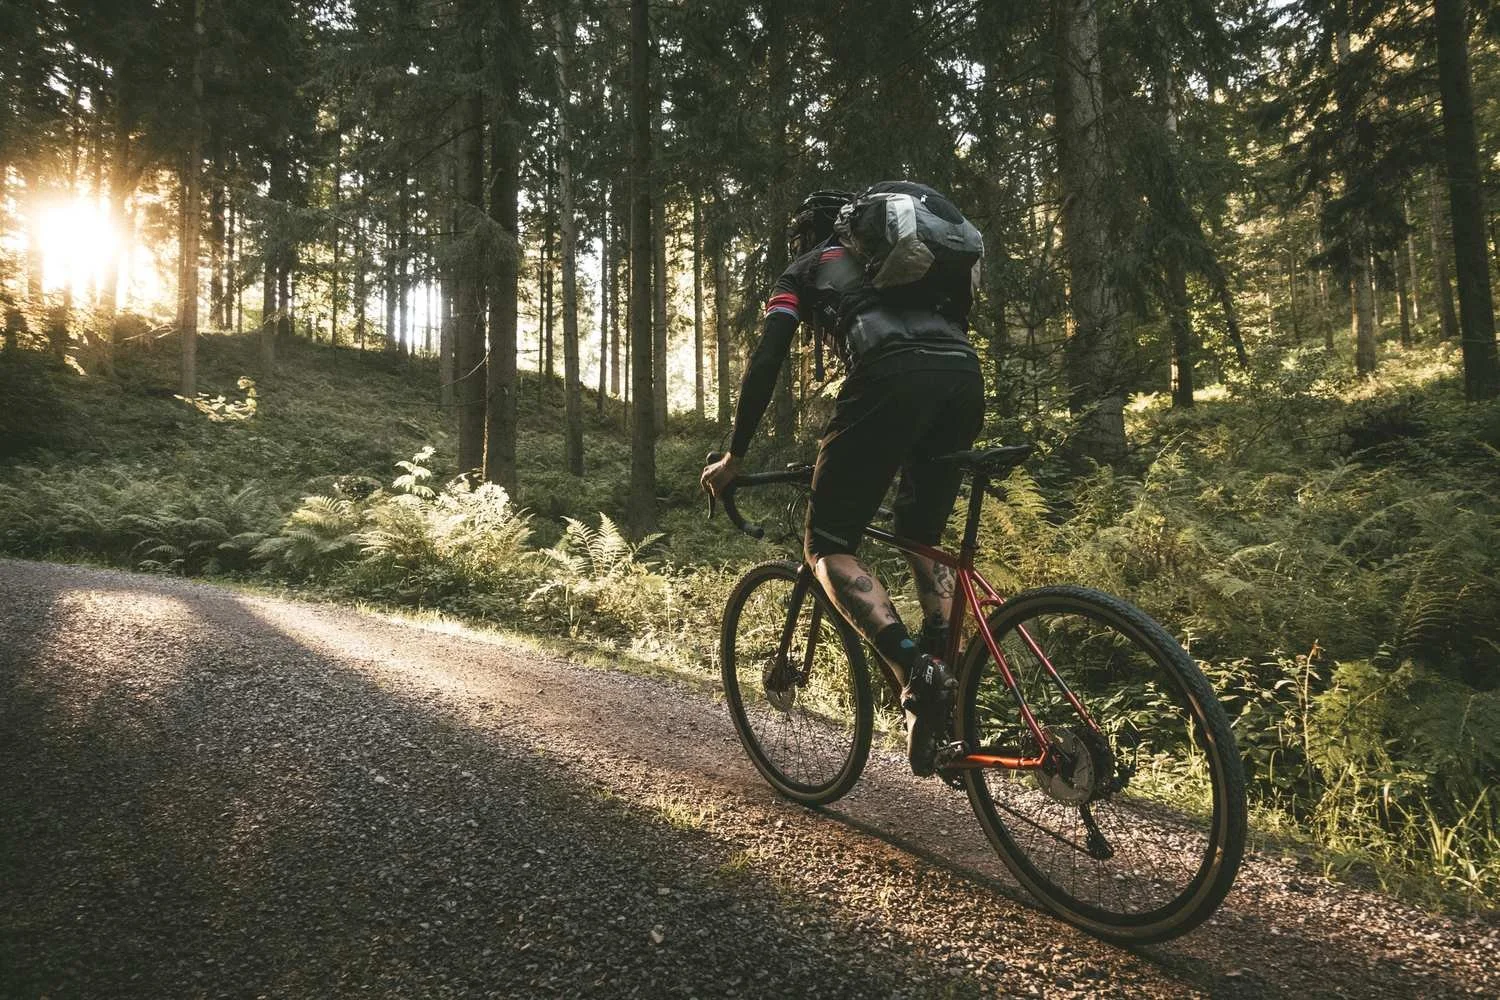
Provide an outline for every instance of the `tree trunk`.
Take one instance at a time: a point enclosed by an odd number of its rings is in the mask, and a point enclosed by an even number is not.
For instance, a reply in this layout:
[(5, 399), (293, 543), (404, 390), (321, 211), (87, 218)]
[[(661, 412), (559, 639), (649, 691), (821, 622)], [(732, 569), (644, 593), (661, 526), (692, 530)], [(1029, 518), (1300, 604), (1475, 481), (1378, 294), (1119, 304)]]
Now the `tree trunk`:
[(1420, 304), (1422, 293), (1416, 262), (1414, 238), (1414, 227), (1411, 223), (1411, 213), (1408, 197), (1403, 190), (1402, 201), (1402, 222), (1406, 229), (1405, 240), (1405, 259), (1410, 292), (1411, 317), (1413, 324), (1419, 324), (1421, 320)]
[(568, 471), (579, 478), (584, 474), (580, 352), (576, 286), (576, 231), (568, 107), (570, 93), (567, 80), (567, 45), (570, 37), (565, 27), (564, 13), (554, 13), (553, 26), (557, 37), (555, 64), (559, 94), (557, 154), (559, 185), (564, 344), (565, 454)]
[(1356, 227), (1351, 253), (1351, 288), (1352, 326), (1355, 337), (1355, 350), (1356, 372), (1362, 375), (1372, 375), (1376, 368), (1376, 350), (1373, 317), (1373, 292), (1366, 231), (1362, 224)]
[[(481, 256), (470, 240), (470, 246), (452, 266), (455, 273), (455, 351), (456, 357), (455, 402), (459, 411), (458, 469), (463, 473), (483, 469), (487, 379), (485, 360), (484, 286)], [(461, 232), (468, 233), (479, 227), (484, 208), (483, 96), (476, 83), (460, 100), (460, 129), (456, 140), (458, 208)], [(477, 78), (483, 64), (482, 43), (476, 35), (469, 44), (466, 60), (468, 72)], [(480, 23), (480, 13), (474, 9), (472, 24)]]
[(1297, 296), (1297, 251), (1294, 247), (1288, 250), (1287, 282), (1287, 287), (1289, 314), (1294, 343), (1300, 347), (1302, 341), (1300, 314)]
[[(770, 289), (789, 263), (787, 246), (781, 221), (789, 217), (792, 204), (790, 189), (791, 158), (787, 137), (792, 81), (791, 27), (787, 23), (786, 9), (791, 5), (782, 2), (766, 3), (765, 26), (767, 49), (767, 88), (772, 130), (770, 154), (772, 171), (767, 198), (770, 217), (776, 221), (771, 227), (767, 256), (766, 288)], [(795, 363), (783, 363), (773, 394), (771, 424), (778, 446), (785, 448), (794, 442), (797, 425), (797, 409), (793, 391), (796, 368)]]
[(730, 373), (730, 340), (727, 247), (723, 238), (724, 221), (716, 218), (713, 227), (716, 234), (711, 253), (714, 272), (714, 318), (716, 353), (716, 390), (718, 423), (722, 427), (728, 428), (732, 420), (731, 378)]
[(210, 319), (215, 329), (227, 329), (224, 275), (224, 246), (226, 237), (225, 192), (221, 177), (222, 171), (222, 156), (216, 155), (214, 162), (215, 170), (210, 189)]
[(631, 136), (631, 272), (630, 325), (633, 356), (634, 417), (632, 431), (632, 459), (628, 521), (637, 538), (655, 529), (657, 523), (655, 465), (656, 422), (652, 380), (653, 356), (651, 262), (652, 196), (651, 38), (647, 0), (631, 0), (631, 66), (630, 114)]
[(542, 302), (541, 330), (542, 334), (542, 368), (545, 378), (539, 381), (539, 399), (542, 389), (554, 378), (554, 279), (552, 270), (553, 254), (553, 225), (556, 202), (552, 195), (552, 180), (555, 168), (552, 156), (549, 152), (547, 159), (548, 166), (543, 210), (545, 221), (541, 274), (542, 278), (541, 298)]
[(341, 160), (342, 132), (336, 129), (331, 183), (332, 209), (331, 239), (332, 247), (332, 266), (329, 277), (330, 293), (330, 346), (339, 347), (339, 329), (341, 266), (340, 212), (342, 167)]
[(272, 258), (267, 254), (263, 267), (262, 294), (262, 321), (259, 333), (259, 366), (263, 377), (269, 377), (274, 373), (275, 363), (275, 342), (277, 326), (277, 280), (276, 267)]
[(397, 301), (398, 297), (396, 263), (395, 235), (388, 223), (385, 229), (383, 252), (384, 290), (383, 300), (384, 312), (384, 350), (398, 349), (397, 316)]
[(1440, 318), (1440, 340), (1447, 341), (1458, 336), (1458, 320), (1453, 300), (1453, 292), (1447, 264), (1447, 233), (1435, 170), (1429, 180), (1428, 189), (1431, 220), (1430, 230), (1431, 248), (1434, 270), (1434, 294), (1437, 299)]
[(610, 355), (610, 333), (613, 321), (611, 313), (612, 279), (612, 262), (610, 240), (610, 225), (611, 209), (609, 186), (606, 187), (602, 208), (600, 270), (600, 301), (599, 356), (598, 385), (596, 399), (597, 416), (601, 418), (605, 417)]
[(487, 379), (488, 394), (484, 473), (487, 481), (498, 483), (514, 495), (519, 485), (516, 459), (518, 294), (520, 254), (518, 204), (521, 168), (520, 79), (522, 53), (516, 47), (521, 34), (521, 0), (504, 0), (499, 6), (500, 29), (493, 41), (492, 56), (497, 71), (500, 106), (492, 131), (492, 167), (495, 177), (489, 215), (508, 238), (508, 245), (502, 246), (493, 269), (494, 290), (490, 300), (489, 360)]
[(114, 97), (113, 122), (113, 139), (108, 201), (108, 222), (121, 237), (107, 252), (99, 302), (103, 352), (103, 369), (112, 374), (117, 331), (117, 316), (120, 300), (119, 292), (122, 260), (126, 239), (125, 202), (135, 182), (130, 159), (130, 123), (124, 103), (123, 88), (117, 79)]
[(404, 358), (410, 353), (412, 336), (409, 320), (409, 292), (410, 288), (409, 271), (410, 254), (409, 250), (410, 238), (409, 233), (410, 201), (408, 177), (403, 172), (399, 182), (399, 217), (395, 260), (396, 282), (396, 324), (398, 351)]
[(201, 188), (203, 131), (202, 114), (203, 92), (204, 8), (205, 0), (195, 0), (194, 7), (192, 78), (192, 102), (189, 151), (185, 167), (183, 217), (184, 242), (181, 249), (183, 286), (180, 290), (182, 324), (181, 395), (191, 399), (197, 395), (196, 343), (198, 330), (198, 256), (201, 225)]
[(1066, 345), (1065, 361), (1070, 387), (1070, 410), (1079, 418), (1078, 439), (1082, 454), (1102, 462), (1114, 462), (1125, 455), (1124, 401), (1126, 392), (1121, 373), (1118, 305), (1109, 273), (1110, 247), (1108, 212), (1110, 170), (1105, 143), (1095, 0), (1055, 0), (1055, 98), (1062, 205), (1061, 222), (1069, 272), (1069, 298), (1073, 316), (1073, 332)]
[(693, 222), (692, 235), (694, 311), (693, 315), (694, 333), (695, 415), (701, 420), (704, 416), (705, 377), (704, 366), (704, 298), (702, 284), (702, 258), (704, 245), (700, 203), (695, 196), (693, 211)]
[(1190, 408), (1194, 403), (1195, 381), (1195, 348), (1189, 316), (1185, 270), (1179, 257), (1173, 252), (1166, 266), (1166, 288), (1168, 299), (1168, 317), (1171, 334), (1173, 364), (1172, 407)]
[[(1171, 334), (1173, 366), (1172, 405), (1179, 408), (1191, 407), (1194, 402), (1196, 353), (1192, 326), (1190, 321), (1185, 268), (1180, 250), (1170, 247), (1164, 273), (1167, 301), (1168, 323)], [(1161, 84), (1165, 130), (1174, 148), (1178, 129), (1172, 84), (1168, 75)], [(1268, 302), (1268, 327), (1270, 314)]]
[[(366, 263), (367, 240), (366, 235), (366, 225), (363, 219), (356, 215), (355, 230), (354, 261), (355, 272), (353, 282), (355, 304), (355, 333), (356, 347), (363, 352), (366, 336), (366, 318), (368, 293)], [(451, 379), (451, 367), (442, 379), (445, 386)], [(444, 404), (451, 403), (451, 399), (445, 393)], [(361, 181), (361, 194), (364, 186)], [(365, 204), (361, 198), (361, 205)]]
[(652, 236), (654, 252), (654, 264), (652, 294), (653, 310), (653, 375), (656, 430), (658, 434), (666, 432), (669, 398), (667, 289), (667, 259), (666, 244), (668, 237), (665, 218), (664, 186), (658, 177), (653, 179), (653, 203)]
[(1460, 311), (1466, 397), (1472, 401), (1494, 398), (1500, 391), (1500, 375), (1488, 257), (1483, 229), (1484, 213), (1468, 59), (1468, 21), (1465, 0), (1435, 0), (1436, 39), (1445, 151)]
[(621, 214), (618, 210), (620, 201), (616, 190), (611, 188), (611, 200), (616, 210), (610, 214), (614, 224), (607, 255), (610, 269), (609, 296), (609, 308), (610, 322), (609, 337), (610, 393), (616, 398), (622, 398), (621, 370), (620, 263), (620, 257), (616, 252), (620, 242), (620, 226)]
[(1410, 269), (1410, 263), (1408, 259), (1409, 245), (1406, 240), (1402, 240), (1397, 246), (1395, 258), (1396, 288), (1400, 325), (1400, 343), (1403, 348), (1412, 347), (1412, 298), (1408, 285), (1408, 276)]
[(237, 333), (243, 333), (243, 308), (238, 255), (239, 251), (240, 230), (239, 212), (232, 195), (228, 197), (226, 251), (226, 291), (229, 301), (230, 322)]
[(26, 283), (28, 305), (35, 313), (44, 310), (43, 292), (44, 286), (44, 228), (42, 215), (46, 201), (44, 188), (40, 172), (34, 164), (29, 164), (25, 170), (27, 232)]

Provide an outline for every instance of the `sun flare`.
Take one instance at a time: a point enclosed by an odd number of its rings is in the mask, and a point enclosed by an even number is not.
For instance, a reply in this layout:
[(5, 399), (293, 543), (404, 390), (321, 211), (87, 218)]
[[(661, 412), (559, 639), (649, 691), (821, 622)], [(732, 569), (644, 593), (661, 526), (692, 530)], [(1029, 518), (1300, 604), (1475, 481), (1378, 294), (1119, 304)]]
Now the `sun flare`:
[(78, 295), (103, 280), (118, 241), (118, 237), (103, 206), (82, 198), (56, 204), (47, 209), (42, 216), (41, 241), (43, 256), (43, 280), (46, 290), (53, 291), (68, 288)]

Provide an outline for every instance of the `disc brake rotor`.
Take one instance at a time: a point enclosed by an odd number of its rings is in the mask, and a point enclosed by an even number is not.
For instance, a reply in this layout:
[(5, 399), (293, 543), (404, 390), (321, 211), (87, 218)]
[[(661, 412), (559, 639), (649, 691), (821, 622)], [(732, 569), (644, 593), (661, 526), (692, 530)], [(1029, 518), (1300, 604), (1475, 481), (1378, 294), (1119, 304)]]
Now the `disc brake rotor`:
[(763, 669), (762, 677), (764, 694), (769, 704), (779, 712), (789, 712), (795, 703), (797, 686), (790, 670), (772, 658)]
[(1047, 734), (1051, 746), (1053, 763), (1036, 771), (1036, 783), (1043, 793), (1056, 800), (1069, 805), (1082, 805), (1093, 797), (1099, 775), (1098, 763), (1087, 742), (1073, 728), (1050, 730)]

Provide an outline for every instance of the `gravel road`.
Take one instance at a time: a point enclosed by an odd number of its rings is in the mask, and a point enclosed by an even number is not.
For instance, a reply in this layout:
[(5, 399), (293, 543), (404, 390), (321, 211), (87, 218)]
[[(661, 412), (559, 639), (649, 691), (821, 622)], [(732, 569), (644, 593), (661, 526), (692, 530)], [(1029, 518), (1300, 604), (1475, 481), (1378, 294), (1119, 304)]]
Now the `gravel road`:
[(1500, 929), (1493, 920), (1441, 918), (1325, 880), (1289, 859), (1255, 854), (1219, 915), (1185, 939), (1131, 952), (1107, 946), (1044, 915), (1002, 872), (958, 793), (910, 777), (894, 753), (875, 754), (860, 786), (834, 809), (812, 811), (776, 800), (742, 754), (722, 706), (704, 688), (570, 664), (489, 636), (340, 609), (246, 595), (182, 580), (0, 560), (0, 997), (757, 997), (1387, 997), (1500, 996)]

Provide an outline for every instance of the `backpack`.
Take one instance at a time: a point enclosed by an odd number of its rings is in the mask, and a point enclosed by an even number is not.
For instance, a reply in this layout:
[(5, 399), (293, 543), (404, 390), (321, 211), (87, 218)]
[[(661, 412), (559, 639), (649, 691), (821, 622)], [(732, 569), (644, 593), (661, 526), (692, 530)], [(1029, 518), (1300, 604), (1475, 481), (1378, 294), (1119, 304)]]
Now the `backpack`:
[(877, 290), (893, 289), (926, 282), (940, 284), (933, 272), (960, 272), (967, 279), (984, 254), (983, 236), (947, 198), (928, 186), (906, 181), (876, 183), (842, 208), (835, 225), (837, 236), (863, 262), (868, 281)]
[(892, 341), (933, 343), (949, 347), (957, 343), (967, 350), (968, 319), (983, 251), (983, 237), (950, 200), (928, 186), (906, 181), (890, 181), (870, 186), (843, 208), (835, 224), (835, 237), (851, 256), (852, 281), (846, 278), (838, 297), (836, 328), (844, 357), (857, 359), (888, 348)]

